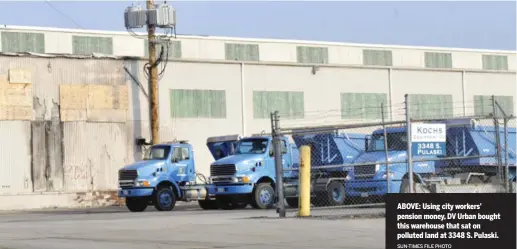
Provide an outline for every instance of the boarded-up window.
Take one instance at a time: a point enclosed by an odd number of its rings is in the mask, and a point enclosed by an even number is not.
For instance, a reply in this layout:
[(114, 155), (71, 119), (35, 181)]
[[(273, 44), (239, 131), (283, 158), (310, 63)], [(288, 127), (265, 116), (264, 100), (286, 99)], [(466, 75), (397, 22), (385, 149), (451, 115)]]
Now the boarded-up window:
[(388, 50), (376, 50), (364, 49), (363, 52), (363, 64), (366, 65), (388, 66), (392, 66), (393, 64), (392, 55), (392, 51)]
[[(475, 115), (488, 115), (493, 113), (493, 107), (492, 96), (488, 95), (474, 95), (474, 101)], [(501, 110), (507, 115), (514, 115), (514, 101), (513, 96), (494, 96), (496, 103), (496, 114), (501, 117), (503, 116), (503, 112)]]
[(82, 36), (72, 36), (73, 44), (73, 54), (84, 55), (89, 55), (93, 53), (97, 53), (111, 55), (113, 54), (113, 41), (111, 37), (104, 37)]
[[(159, 58), (161, 51), (162, 47), (164, 49), (163, 54), (164, 56), (168, 56), (165, 58), (172, 59), (176, 58), (177, 59), (182, 58), (182, 45), (181, 41), (175, 40), (167, 43), (163, 43), (157, 44), (156, 48), (156, 52), (157, 58)], [(149, 57), (148, 40), (145, 40), (144, 45), (145, 57)]]
[(427, 52), (426, 52), (425, 53), (425, 67), (430, 68), (452, 68), (452, 54), (450, 53)]
[(409, 94), (410, 112), (410, 118), (420, 118), (424, 119), (431, 118), (442, 118), (453, 117), (453, 99), (452, 95), (445, 95), (423, 94)]
[(304, 117), (304, 92), (276, 91), (253, 91), (253, 105), (254, 115), (253, 113), (255, 119), (270, 119), (270, 112), (278, 111), (282, 118), (287, 119), (299, 119)]
[(387, 109), (388, 111), (387, 102), (387, 94), (383, 93), (341, 93), (341, 115), (342, 119), (382, 119), (382, 111), (381, 105), (384, 104), (384, 116), (387, 120)]
[(208, 90), (186, 89), (171, 89), (170, 91), (171, 117), (176, 118), (226, 118), (226, 96), (224, 90)]
[(256, 44), (244, 44), (230, 43), (226, 43), (225, 46), (225, 56), (226, 60), (247, 61), (259, 61), (259, 46)]
[(2, 52), (24, 52), (45, 53), (45, 38), (44, 34), (40, 33), (15, 32), (14, 32), (1, 32), (1, 38)]
[(483, 69), (490, 70), (508, 70), (508, 58), (507, 56), (495, 55), (483, 55), (482, 58), (483, 65)]
[(301, 46), (297, 46), (297, 61), (298, 63), (319, 64), (328, 64), (328, 48), (324, 47), (317, 47)]

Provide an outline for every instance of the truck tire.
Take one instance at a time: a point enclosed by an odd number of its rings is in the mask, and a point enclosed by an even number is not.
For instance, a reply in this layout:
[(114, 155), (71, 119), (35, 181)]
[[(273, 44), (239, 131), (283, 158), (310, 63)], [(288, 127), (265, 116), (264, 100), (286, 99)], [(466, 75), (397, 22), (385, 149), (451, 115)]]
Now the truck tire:
[(286, 198), (286, 201), (289, 207), (292, 208), (298, 208), (299, 206), (299, 199), (297, 198)]
[(269, 209), (273, 208), (275, 199), (275, 191), (269, 183), (261, 183), (257, 185), (256, 186), (252, 193), (251, 204), (255, 209)]
[(198, 200), (198, 203), (201, 208), (205, 210), (215, 210), (219, 208), (217, 201), (213, 200)]
[(126, 207), (132, 212), (144, 212), (148, 205), (148, 200), (144, 198), (133, 198), (127, 197), (125, 203), (126, 201)]
[(154, 201), (153, 201), (155, 208), (159, 211), (171, 211), (175, 206), (176, 200), (176, 196), (173, 192), (171, 188), (165, 187), (164, 187), (157, 190), (154, 196)]
[(342, 205), (345, 201), (346, 197), (346, 193), (345, 188), (343, 182), (336, 181), (332, 181), (327, 187), (328, 206), (333, 206)]

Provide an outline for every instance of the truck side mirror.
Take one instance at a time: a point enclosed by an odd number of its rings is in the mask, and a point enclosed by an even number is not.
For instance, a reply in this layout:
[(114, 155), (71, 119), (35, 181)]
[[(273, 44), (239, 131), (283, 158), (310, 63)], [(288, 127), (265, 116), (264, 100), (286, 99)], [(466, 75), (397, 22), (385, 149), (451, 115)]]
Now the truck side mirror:
[(366, 152), (368, 149), (369, 141), (368, 137), (365, 137), (364, 144), (364, 148)]
[(272, 157), (274, 156), (274, 151), (272, 150), (269, 151), (269, 156)]

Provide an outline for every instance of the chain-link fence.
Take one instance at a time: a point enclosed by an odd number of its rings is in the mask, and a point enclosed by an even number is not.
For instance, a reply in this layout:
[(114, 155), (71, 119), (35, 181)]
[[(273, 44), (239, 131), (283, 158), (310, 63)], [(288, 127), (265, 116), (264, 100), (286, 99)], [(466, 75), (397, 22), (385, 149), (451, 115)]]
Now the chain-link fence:
[[(320, 119), (321, 124), (303, 125), (293, 125), (291, 120), (285, 120), (292, 125), (281, 125), (282, 117), (278, 112), (272, 114), (272, 128), (275, 139), (275, 159), (277, 171), (277, 179), (283, 179), (277, 182), (278, 208), (280, 216), (297, 216), (299, 207), (300, 171), (300, 163), (286, 164), (287, 157), (294, 162), (300, 162), (300, 157), (311, 158), (304, 162), (305, 166), (310, 165), (310, 199), (312, 216), (339, 216), (384, 214), (384, 197), (389, 193), (482, 193), (515, 192), (515, 149), (516, 145), (515, 118), (505, 113), (494, 99), (492, 106), (492, 112), (473, 116), (457, 115), (449, 115), (438, 117), (423, 117), (413, 118), (409, 116), (411, 106), (406, 95), (403, 111), (406, 120), (386, 121), (384, 106), (376, 108), (381, 112), (380, 121), (372, 122), (342, 123), (328, 124), (328, 120)], [(281, 141), (287, 137), (291, 142), (291, 150), (282, 149)], [(301, 146), (308, 146), (311, 155), (299, 155)]]

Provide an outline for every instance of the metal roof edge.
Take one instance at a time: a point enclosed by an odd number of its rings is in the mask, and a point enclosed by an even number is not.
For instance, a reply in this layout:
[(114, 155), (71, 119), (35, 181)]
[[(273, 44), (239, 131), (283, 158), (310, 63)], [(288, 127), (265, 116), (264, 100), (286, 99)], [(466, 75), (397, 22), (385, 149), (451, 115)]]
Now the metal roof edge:
[[(337, 42), (315, 41), (284, 39), (247, 38), (230, 37), (220, 36), (183, 35), (177, 35), (177, 38), (184, 39), (213, 40), (236, 41), (240, 42), (271, 43), (298, 44), (304, 44), (318, 46), (337, 46), (352, 47), (373, 48), (396, 49), (430, 50), (436, 51), (459, 52), (493, 53), (504, 54), (517, 54), (517, 50), (500, 50), (484, 49), (464, 48), (446, 47), (424, 46), (387, 45), (379, 44), (355, 43)], [(20, 30), (48, 32), (80, 33), (87, 34), (114, 35), (131, 36), (128, 32), (122, 31), (109, 31), (95, 30), (73, 29), (48, 27), (28, 26), (4, 25), (0, 25), (0, 30)], [(146, 35), (146, 33), (140, 32), (134, 32), (137, 34), (142, 35)]]

